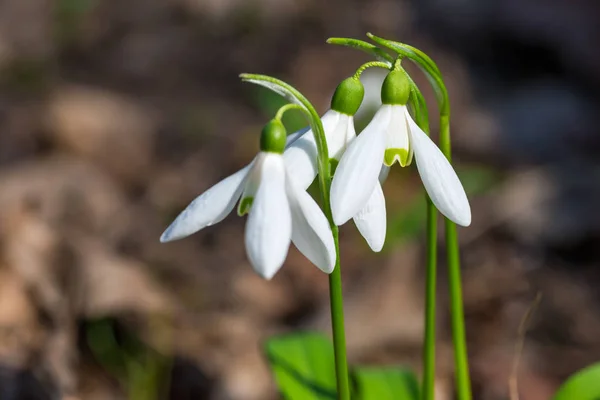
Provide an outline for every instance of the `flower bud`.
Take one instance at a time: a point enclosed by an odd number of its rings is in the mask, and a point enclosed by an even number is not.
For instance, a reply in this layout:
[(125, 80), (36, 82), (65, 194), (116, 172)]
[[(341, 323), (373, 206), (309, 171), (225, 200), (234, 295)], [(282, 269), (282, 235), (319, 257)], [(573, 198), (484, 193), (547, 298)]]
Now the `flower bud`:
[(336, 89), (331, 102), (331, 109), (344, 114), (352, 116), (356, 113), (362, 102), (364, 97), (364, 87), (358, 78), (350, 77), (341, 82)]
[(394, 70), (389, 73), (382, 84), (381, 95), (382, 104), (397, 105), (406, 105), (408, 101), (410, 93), (410, 83), (404, 71)]
[(266, 124), (262, 131), (260, 139), (260, 150), (264, 152), (271, 152), (275, 153), (282, 154), (285, 148), (287, 132), (283, 124), (280, 120), (274, 119)]

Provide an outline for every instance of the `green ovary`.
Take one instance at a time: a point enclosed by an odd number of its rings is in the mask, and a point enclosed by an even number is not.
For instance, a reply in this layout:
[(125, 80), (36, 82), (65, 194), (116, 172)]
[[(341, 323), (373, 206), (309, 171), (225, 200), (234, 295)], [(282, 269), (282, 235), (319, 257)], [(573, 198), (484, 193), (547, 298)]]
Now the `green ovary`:
[(248, 213), (253, 203), (254, 198), (252, 197), (243, 197), (240, 202), (238, 208), (238, 216), (242, 216)]
[(393, 165), (395, 161), (399, 162), (400, 166), (404, 167), (409, 164), (409, 153), (407, 149), (390, 148), (385, 150), (384, 159), (384, 164), (389, 167)]

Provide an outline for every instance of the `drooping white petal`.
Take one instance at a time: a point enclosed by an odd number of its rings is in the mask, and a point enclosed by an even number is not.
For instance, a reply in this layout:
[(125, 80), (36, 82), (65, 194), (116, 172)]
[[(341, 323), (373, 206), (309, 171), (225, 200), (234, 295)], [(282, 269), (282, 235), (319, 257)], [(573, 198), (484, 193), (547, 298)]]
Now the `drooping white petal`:
[(341, 157), (347, 146), (347, 132), (350, 116), (338, 112), (334, 110), (329, 110), (322, 116), (322, 121), (328, 147), (328, 152), (329, 158), (339, 160)]
[(260, 153), (253, 162), (253, 166), (247, 174), (243, 187), (240, 200), (238, 206), (238, 215), (242, 216), (249, 212), (250, 209), (253, 202), (261, 180), (262, 170), (262, 164), (265, 157), (265, 153)]
[(272, 153), (261, 153), (258, 157), (263, 157), (259, 187), (250, 211), (245, 231), (245, 241), (247, 253), (250, 261), (256, 272), (266, 279), (271, 279), (283, 264), (287, 255), (291, 238), (291, 213), (285, 190), (285, 168), (283, 159), (281, 155)]
[(350, 143), (346, 151), (342, 157), (333, 178), (331, 189), (331, 202), (334, 221), (337, 225), (342, 225), (359, 212), (369, 199), (376, 185), (381, 168), (385, 147), (385, 132), (390, 120), (390, 106), (384, 105), (377, 112), (370, 123), (358, 137)]
[(287, 148), (303, 135), (310, 130), (310, 126), (307, 126), (293, 133), (289, 134), (286, 138), (286, 148)]
[(182, 211), (174, 221), (164, 232), (159, 239), (162, 243), (184, 238), (206, 227), (217, 223), (224, 219), (232, 210), (236, 202), (239, 198), (243, 189), (246, 178), (250, 169), (254, 163), (254, 162), (216, 184), (199, 196), (188, 205), (186, 209)]
[(413, 146), (417, 167), (427, 193), (438, 210), (449, 219), (462, 226), (469, 226), (471, 222), (471, 209), (465, 191), (456, 173), (447, 159), (435, 144), (417, 125), (406, 111), (407, 119), (409, 123), (411, 144)]
[(301, 188), (292, 180), (288, 179), (286, 182), (286, 189), (290, 206), (292, 218), (292, 241), (299, 250), (303, 254), (314, 264), (325, 273), (331, 273), (335, 267), (336, 257), (336, 252), (332, 232), (327, 219), (318, 205), (306, 191)]
[(345, 143), (346, 145), (344, 149), (344, 153), (349, 143), (350, 143), (356, 138), (356, 134), (354, 122), (354, 117), (352, 116), (348, 116), (348, 121), (347, 125)]
[[(291, 142), (286, 148), (284, 155), (286, 166), (290, 176), (304, 189), (308, 188), (318, 173), (317, 158), (318, 152), (313, 131), (309, 129), (303, 134)], [(336, 131), (341, 114), (332, 110), (325, 113), (321, 119), (328, 143), (328, 149), (330, 146), (329, 136), (334, 136), (331, 133)]]
[(285, 164), (291, 178), (295, 180), (302, 188), (308, 188), (316, 176), (318, 171), (317, 162), (317, 150), (314, 135), (311, 129), (293, 142), (284, 152), (283, 156)]
[(373, 251), (378, 252), (382, 249), (385, 241), (387, 221), (386, 220), (386, 213), (385, 198), (381, 186), (378, 182), (366, 205), (353, 218), (353, 219), (359, 231)]
[(386, 132), (386, 150), (384, 159), (384, 163), (388, 166), (390, 166), (397, 162), (402, 166), (407, 165), (410, 152), (408, 129), (405, 112), (407, 106), (399, 105), (391, 105), (392, 109), (390, 123)]

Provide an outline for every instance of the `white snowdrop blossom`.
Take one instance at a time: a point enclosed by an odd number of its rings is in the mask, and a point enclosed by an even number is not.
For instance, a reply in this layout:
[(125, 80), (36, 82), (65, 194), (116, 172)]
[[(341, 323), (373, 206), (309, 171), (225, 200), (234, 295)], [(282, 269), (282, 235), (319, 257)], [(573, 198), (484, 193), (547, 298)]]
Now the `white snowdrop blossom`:
[[(365, 129), (349, 146), (341, 159), (333, 179), (331, 189), (331, 203), (334, 222), (338, 225), (344, 224), (368, 203), (373, 192), (379, 185), (378, 178), (382, 172), (382, 165), (389, 168), (397, 161), (402, 167), (410, 164), (414, 155), (421, 179), (428, 194), (437, 209), (448, 218), (459, 225), (468, 226), (471, 222), (471, 212), (468, 200), (460, 180), (448, 160), (426, 133), (421, 130), (412, 118), (406, 106), (408, 91), (397, 87), (389, 88), (390, 83), (397, 85), (409, 84), (398, 80), (404, 76), (402, 71), (392, 71), (382, 86), (382, 96), (383, 104)], [(402, 75), (392, 75), (396, 72)]]
[(291, 178), (280, 150), (283, 150), (283, 141), (277, 151), (264, 151), (274, 147), (267, 141), (265, 146), (261, 138), (261, 151), (250, 164), (216, 184), (198, 197), (185, 209), (165, 231), (160, 238), (162, 243), (180, 239), (221, 221), (230, 214), (239, 199), (238, 214), (249, 214), (245, 232), (245, 243), (248, 257), (255, 271), (266, 279), (271, 279), (284, 263), (291, 241), (314, 264), (325, 273), (333, 272), (336, 260), (335, 246), (331, 229), (325, 216), (317, 204), (308, 193)]
[[(353, 115), (362, 101), (362, 94), (357, 103), (348, 104), (348, 99), (353, 100), (352, 93), (348, 93), (348, 83), (355, 89), (357, 84), (362, 88), (360, 81), (349, 78), (340, 84), (332, 101), (332, 109), (328, 110), (321, 118), (326, 138), (329, 156), (337, 165), (349, 145), (356, 137)], [(385, 198), (380, 184), (376, 183), (367, 202), (351, 216), (361, 234), (365, 239), (372, 250), (377, 252), (381, 250), (385, 242), (386, 228), (386, 219)], [(309, 129), (288, 145), (284, 153), (284, 158), (290, 174), (302, 188), (308, 188), (315, 178), (318, 172), (317, 159), (317, 148), (313, 131)], [(387, 175), (386, 171), (382, 170), (382, 182)], [(340, 97), (344, 102), (339, 101)]]

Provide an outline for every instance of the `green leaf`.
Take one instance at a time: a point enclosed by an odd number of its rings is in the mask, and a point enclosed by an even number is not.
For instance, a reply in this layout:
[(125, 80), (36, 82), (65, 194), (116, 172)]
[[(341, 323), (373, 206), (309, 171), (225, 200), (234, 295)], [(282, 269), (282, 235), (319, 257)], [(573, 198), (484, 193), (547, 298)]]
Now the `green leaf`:
[(333, 400), (337, 398), (333, 347), (331, 341), (326, 337), (318, 333), (295, 333), (271, 338), (264, 344), (265, 351), (270, 367), (273, 372), (280, 391), (284, 398), (288, 400), (302, 400), (306, 399), (325, 400)]
[(553, 400), (596, 400), (600, 399), (600, 362), (591, 366), (589, 366), (571, 376), (559, 389), (553, 398)]
[(411, 370), (397, 367), (359, 367), (353, 369), (352, 374), (353, 381), (355, 385), (355, 390), (353, 398), (356, 400), (385, 400), (389, 399), (400, 400), (418, 400), (419, 396), (419, 388), (417, 380), (414, 374)]
[(330, 44), (339, 45), (349, 47), (363, 51), (373, 56), (380, 61), (388, 63), (391, 65), (394, 61), (394, 57), (384, 51), (380, 48), (374, 45), (364, 41), (355, 39), (347, 38), (329, 38), (326, 43)]

